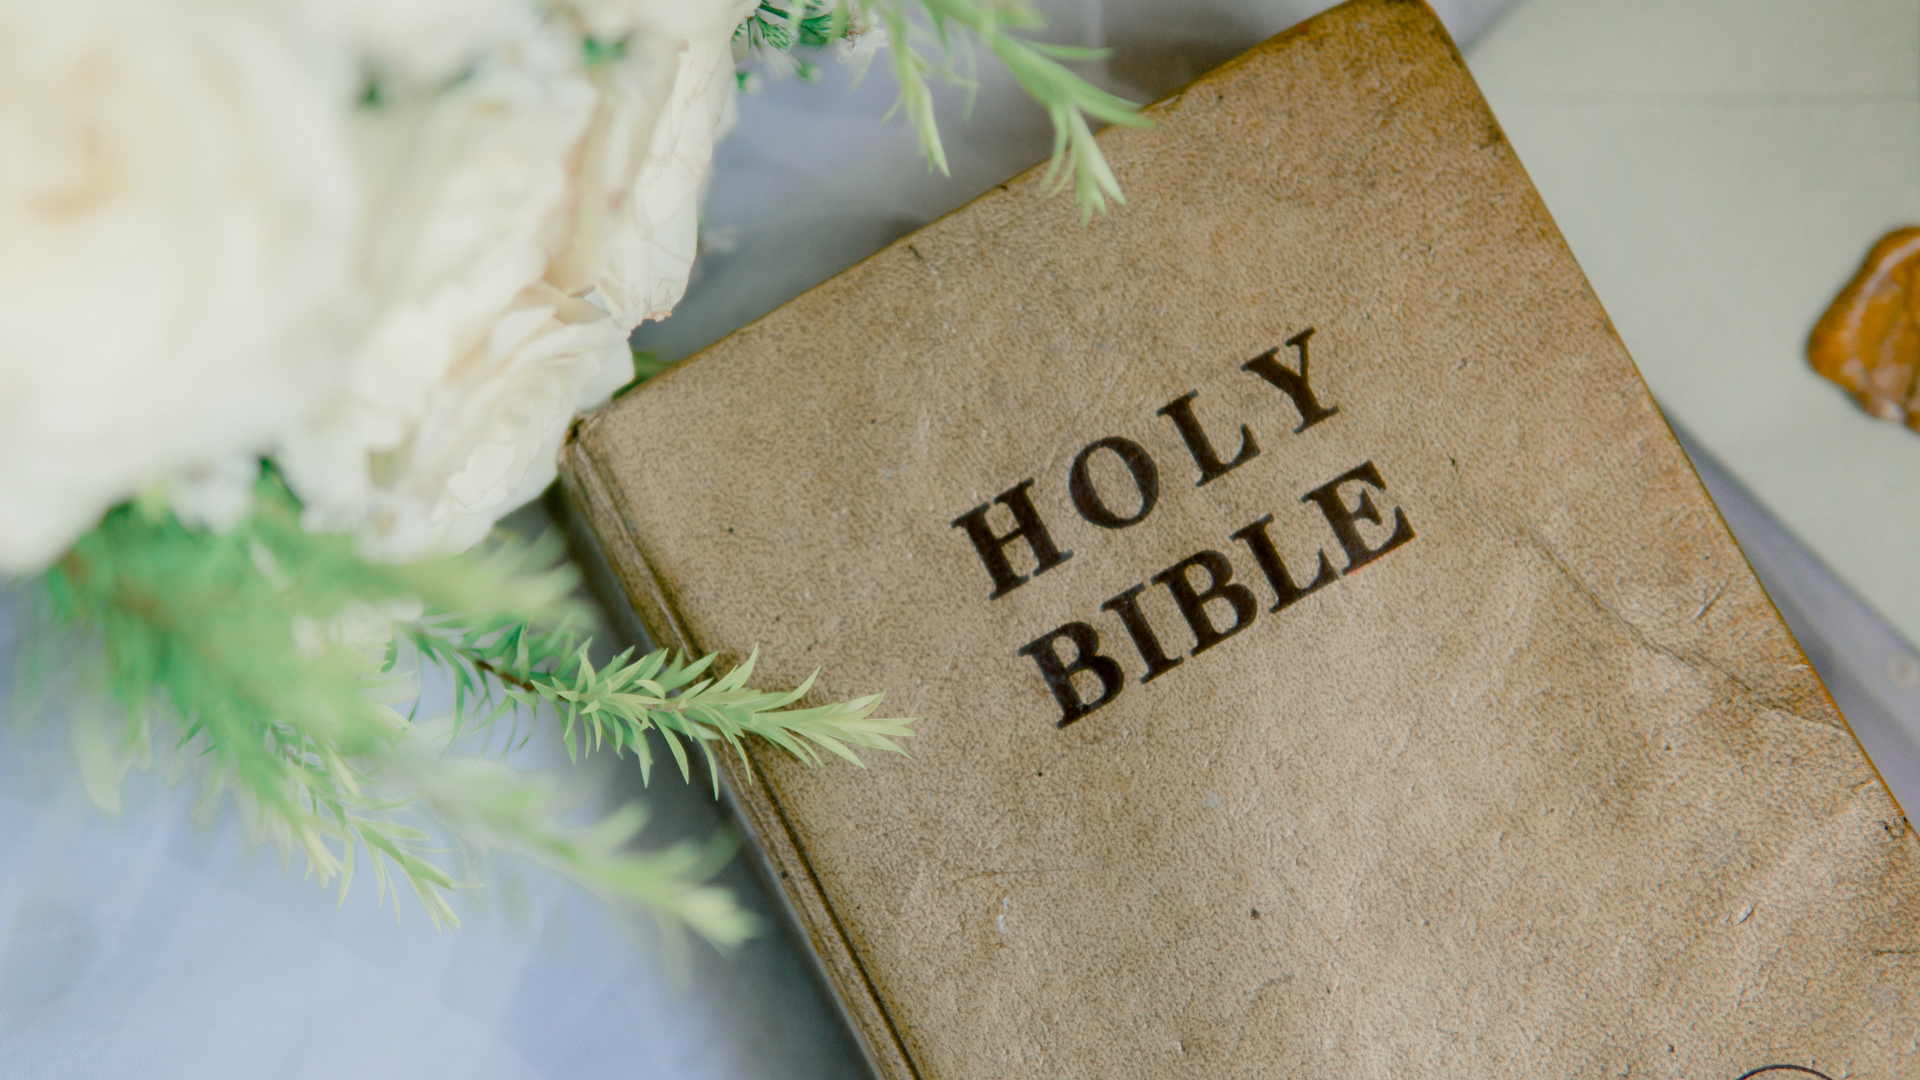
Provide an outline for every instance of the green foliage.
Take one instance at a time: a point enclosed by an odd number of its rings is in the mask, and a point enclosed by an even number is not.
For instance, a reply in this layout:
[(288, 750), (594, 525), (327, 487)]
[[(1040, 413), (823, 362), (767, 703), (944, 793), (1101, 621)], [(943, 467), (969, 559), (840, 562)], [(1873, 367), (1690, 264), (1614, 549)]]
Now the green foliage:
[(758, 7), (745, 21), (736, 35), (744, 36), (749, 47), (786, 51), (797, 45), (815, 48), (825, 47), (844, 37), (848, 22), (843, 11), (829, 10), (833, 6), (821, 0), (798, 0), (798, 6), (782, 7), (768, 0), (763, 0)]
[(892, 49), (893, 69), (900, 89), (896, 107), (916, 126), (922, 151), (931, 166), (947, 173), (948, 165), (933, 107), (932, 83), (939, 81), (971, 87), (972, 80), (956, 68), (955, 27), (997, 55), (1026, 92), (1047, 109), (1056, 136), (1046, 178), (1057, 192), (1071, 180), (1083, 220), (1106, 211), (1108, 198), (1124, 204), (1123, 194), (1094, 137), (1089, 120), (1132, 127), (1152, 127), (1135, 105), (1089, 84), (1062, 63), (1100, 59), (1105, 50), (1055, 45), (1029, 40), (1015, 31), (1037, 29), (1045, 24), (1024, 0), (796, 0), (785, 8), (764, 0), (739, 31), (751, 47), (783, 52), (798, 46), (822, 47), (863, 29), (883, 28)]
[(556, 777), (523, 774), (493, 759), (445, 753), (456, 739), (450, 719), (419, 724), (420, 737), (403, 741), (391, 770), (416, 794), (420, 808), (468, 845), (511, 852), (571, 879), (615, 906), (638, 905), (653, 912), (668, 929), (687, 927), (722, 948), (738, 944), (757, 929), (754, 919), (736, 905), (729, 891), (705, 882), (729, 860), (735, 844), (725, 833), (702, 845), (684, 840), (662, 850), (640, 851), (631, 846), (647, 820), (644, 807), (634, 802), (587, 826), (566, 825), (561, 816), (569, 807)]
[[(382, 898), (406, 882), (436, 924), (458, 923), (447, 897), (464, 884), (436, 863), (429, 833), (413, 822), (436, 823), (469, 848), (508, 850), (567, 875), (612, 903), (644, 905), (669, 926), (687, 927), (724, 946), (752, 932), (752, 922), (724, 890), (704, 884), (731, 850), (725, 841), (646, 852), (631, 848), (645, 815), (633, 805), (585, 827), (565, 823), (557, 784), (460, 751), (461, 736), (510, 715), (524, 719), (543, 704), (563, 716), (570, 751), (632, 750), (650, 773), (649, 731), (658, 731), (689, 777), (683, 739), (703, 748), (757, 736), (811, 762), (814, 744), (853, 758), (851, 747), (896, 749), (888, 739), (911, 734), (903, 722), (871, 719), (877, 697), (810, 708), (790, 708), (812, 684), (781, 695), (749, 690), (750, 661), (721, 678), (703, 678), (714, 658), (688, 664), (659, 653), (596, 670), (590, 661), (570, 569), (556, 566), (558, 542), (527, 544), (502, 537), (464, 556), (399, 565), (369, 564), (347, 538), (306, 533), (297, 501), (270, 471), (258, 483), (252, 516), (227, 535), (185, 528), (167, 512), (133, 503), (113, 511), (42, 579), (44, 599), (52, 619), (86, 644), (81, 684), (105, 690), (111, 710), (75, 717), (72, 740), (90, 793), (111, 810), (128, 767), (151, 763), (153, 744), (172, 745), (200, 774), (202, 813), (212, 813), (230, 791), (253, 835), (300, 853), (322, 887), (338, 879), (343, 897), (363, 851)], [(418, 674), (439, 667), (455, 682), (455, 715), (441, 719), (404, 715), (386, 702), (418, 696)], [(69, 641), (47, 637), (40, 668)]]
[(586, 67), (590, 69), (600, 67), (620, 59), (626, 55), (627, 45), (626, 41), (606, 41), (590, 36), (582, 40), (582, 59)]
[(610, 743), (616, 752), (633, 751), (649, 781), (654, 758), (648, 731), (656, 731), (674, 758), (684, 781), (692, 779), (688, 743), (703, 753), (718, 795), (718, 766), (713, 749), (724, 742), (750, 770), (744, 739), (757, 736), (809, 764), (817, 764), (819, 747), (860, 766), (854, 747), (904, 752), (891, 740), (912, 736), (906, 720), (874, 718), (881, 694), (810, 708), (791, 707), (809, 692), (818, 673), (787, 693), (766, 693), (747, 687), (758, 652), (723, 677), (703, 678), (716, 658), (712, 655), (691, 663), (663, 648), (635, 660), (631, 648), (597, 671), (589, 658), (589, 644), (563, 626), (536, 633), (527, 624), (498, 620), (414, 623), (405, 629), (417, 651), (455, 674), (455, 723), (493, 724), (511, 704), (554, 703), (562, 713), (563, 736), (573, 757)]

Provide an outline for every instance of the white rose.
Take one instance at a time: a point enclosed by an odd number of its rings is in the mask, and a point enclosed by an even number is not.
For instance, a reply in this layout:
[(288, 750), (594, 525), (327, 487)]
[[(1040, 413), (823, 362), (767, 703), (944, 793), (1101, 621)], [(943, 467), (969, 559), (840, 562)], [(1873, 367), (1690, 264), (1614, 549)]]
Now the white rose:
[[(600, 404), (632, 374), (624, 334), (644, 317), (665, 315), (683, 292), (694, 252), (698, 197), (716, 135), (732, 114), (732, 31), (752, 4), (595, 1), (565, 7), (574, 36), (556, 48), (535, 34), (484, 63), (446, 94), (372, 109), (358, 127), (363, 160), (370, 161), (370, 202), (382, 216), (370, 224), (365, 274), (370, 293), (386, 305), (354, 359), (352, 390), (316, 414), (280, 455), (289, 478), (307, 504), (309, 527), (354, 532), (370, 557), (404, 559), (469, 547), (503, 514), (535, 495), (553, 479), (559, 442), (576, 411)], [(590, 70), (582, 72), (581, 36), (596, 42)]]
[(306, 33), (329, 37), (359, 60), (379, 91), (388, 82), (402, 89), (443, 83), (460, 76), (476, 56), (526, 33), (536, 16), (528, 0), (271, 0), (275, 8), (301, 24)]
[(320, 520), (345, 530), (389, 531), (373, 521), (390, 479), (383, 470), (416, 439), (460, 362), (488, 344), (508, 306), (543, 275), (570, 186), (569, 169), (594, 104), (593, 89), (580, 70), (577, 42), (541, 33), (531, 33), (483, 58), (468, 77), (442, 92), (414, 94), (359, 111), (354, 124), (354, 147), (369, 199), (358, 278), (374, 309), (362, 339), (353, 347), (346, 390), (318, 407), (282, 444), (280, 460), (293, 487)]
[(344, 296), (357, 211), (338, 100), (350, 88), (350, 65), (305, 52), (283, 25), (250, 7), (185, 0), (0, 0), (0, 464), (0, 571), (28, 571), (52, 560), (106, 508), (175, 471), (218, 463), (265, 447), (330, 380), (337, 343), (328, 338)]
[(743, 0), (592, 0), (574, 4), (591, 32), (624, 43), (624, 55), (599, 67), (594, 74), (602, 95), (581, 158), (571, 232), (564, 251), (555, 260), (547, 279), (565, 292), (594, 295), (625, 329), (667, 315), (683, 295), (696, 249), (699, 197), (716, 140), (733, 121), (735, 105), (732, 33), (755, 5)]
[(400, 446), (376, 459), (374, 486), (360, 502), (344, 506), (309, 505), (309, 528), (357, 531), (363, 551), (370, 557), (397, 561), (462, 550), (481, 540), (499, 516), (537, 495), (556, 477), (558, 449), (575, 414), (599, 406), (633, 375), (626, 333), (594, 305), (536, 283), (494, 325), (487, 338), (464, 355), (429, 396), (426, 411)]

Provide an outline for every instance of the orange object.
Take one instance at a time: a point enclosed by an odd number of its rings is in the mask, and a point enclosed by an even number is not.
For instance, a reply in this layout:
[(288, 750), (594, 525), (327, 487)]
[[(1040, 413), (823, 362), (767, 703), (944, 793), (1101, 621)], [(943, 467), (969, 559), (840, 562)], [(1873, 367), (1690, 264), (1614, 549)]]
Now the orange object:
[(1874, 416), (1920, 430), (1920, 392), (1916, 392), (1916, 373), (1920, 371), (1920, 228), (1910, 227), (1893, 231), (1876, 243), (1860, 269), (1815, 326), (1808, 343), (1808, 359), (1817, 372), (1847, 389), (1861, 407)]

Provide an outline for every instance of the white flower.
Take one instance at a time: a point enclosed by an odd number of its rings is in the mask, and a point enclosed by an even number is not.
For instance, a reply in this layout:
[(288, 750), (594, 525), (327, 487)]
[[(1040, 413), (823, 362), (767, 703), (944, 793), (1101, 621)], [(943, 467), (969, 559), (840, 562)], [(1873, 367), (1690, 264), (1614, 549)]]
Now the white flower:
[(357, 533), (367, 554), (399, 559), (467, 546), (553, 477), (558, 444), (575, 410), (600, 403), (631, 374), (624, 333), (678, 303), (695, 253), (698, 198), (716, 139), (733, 117), (732, 35), (753, 0), (0, 0), (0, 460), (0, 573), (44, 566), (111, 505), (160, 484), (189, 524), (228, 528), (245, 512), (257, 457), (270, 453), (308, 509), (309, 525)]
[(544, 274), (570, 188), (569, 167), (594, 104), (593, 89), (579, 69), (577, 44), (536, 32), (483, 58), (467, 78), (443, 91), (400, 98), (361, 112), (354, 123), (354, 148), (369, 200), (358, 277), (374, 311), (348, 362), (348, 382), (339, 396), (321, 403), (282, 443), (280, 460), (294, 489), (321, 520), (341, 529), (390, 533), (371, 518), (387, 480), (377, 472), (416, 439), (463, 359), (488, 345), (510, 305)]
[(538, 494), (555, 478), (559, 447), (576, 412), (600, 405), (633, 374), (626, 334), (595, 306), (542, 285), (534, 285), (496, 322), (488, 336), (460, 359), (429, 397), (426, 410), (402, 444), (374, 458), (373, 485), (359, 501), (345, 505), (311, 504), (308, 511), (310, 528), (357, 531), (364, 552), (375, 559), (402, 560), (465, 549), (484, 537), (498, 516)]
[(260, 461), (253, 454), (239, 453), (223, 459), (183, 470), (174, 477), (170, 492), (173, 510), (186, 526), (228, 532), (240, 523), (252, 508), (254, 487), (261, 475)]
[(28, 571), (52, 560), (107, 507), (180, 469), (209, 466), (267, 446), (327, 384), (355, 226), (355, 189), (347, 161), (339, 97), (349, 84), (349, 67), (306, 52), (279, 22), (248, 6), (192, 0), (0, 0), (0, 462), (0, 571)]
[(683, 294), (697, 245), (698, 201), (715, 142), (733, 123), (735, 106), (732, 45), (733, 31), (754, 7), (752, 0), (587, 0), (574, 5), (593, 32), (625, 41), (625, 55), (594, 72), (602, 96), (581, 155), (571, 235), (547, 276), (556, 287), (576, 295), (593, 294), (625, 329), (667, 315)]
[(887, 47), (890, 41), (885, 23), (874, 20), (866, 11), (856, 11), (851, 15), (845, 36), (834, 43), (835, 56), (840, 62), (850, 64), (864, 73), (879, 49)]
[[(575, 411), (600, 404), (632, 374), (624, 335), (643, 318), (665, 316), (683, 293), (696, 246), (697, 198), (716, 136), (730, 118), (733, 99), (731, 36), (751, 1), (581, 0), (563, 7), (571, 34), (560, 44), (533, 32), (490, 55), (469, 78), (439, 95), (375, 108), (356, 128), (374, 208), (363, 275), (383, 307), (353, 359), (350, 390), (315, 414), (286, 445), (280, 458), (315, 527), (354, 532), (368, 556), (396, 560), (469, 547), (503, 514), (535, 495), (554, 478), (558, 446)], [(601, 43), (586, 67), (582, 37)]]
[(400, 87), (433, 85), (457, 77), (476, 56), (525, 34), (535, 15), (526, 0), (270, 0), (288, 19), (298, 21), (308, 34), (326, 36), (360, 60), (366, 74), (377, 83), (391, 80)]

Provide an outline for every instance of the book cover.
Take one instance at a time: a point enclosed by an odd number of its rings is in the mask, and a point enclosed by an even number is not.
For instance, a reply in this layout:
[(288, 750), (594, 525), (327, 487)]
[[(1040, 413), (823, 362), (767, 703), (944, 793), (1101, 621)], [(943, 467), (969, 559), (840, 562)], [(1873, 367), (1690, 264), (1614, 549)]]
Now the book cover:
[(580, 425), (565, 454), (564, 482), (638, 616), (656, 642), (740, 659), (757, 644), (771, 684), (822, 671), (823, 696), (888, 691), (888, 712), (922, 718), (909, 757), (810, 769), (768, 752), (728, 776), (734, 796), (881, 1072), (892, 1080), (1009, 1077), (1739, 1077), (1776, 1064), (1854, 1078), (1920, 1075), (1920, 845), (1742, 560), (1437, 19), (1418, 1), (1356, 0), (1285, 34), (1148, 110), (1159, 126), (1101, 136), (1129, 206), (1083, 227), (1034, 172), (1016, 179), (731, 336)]

